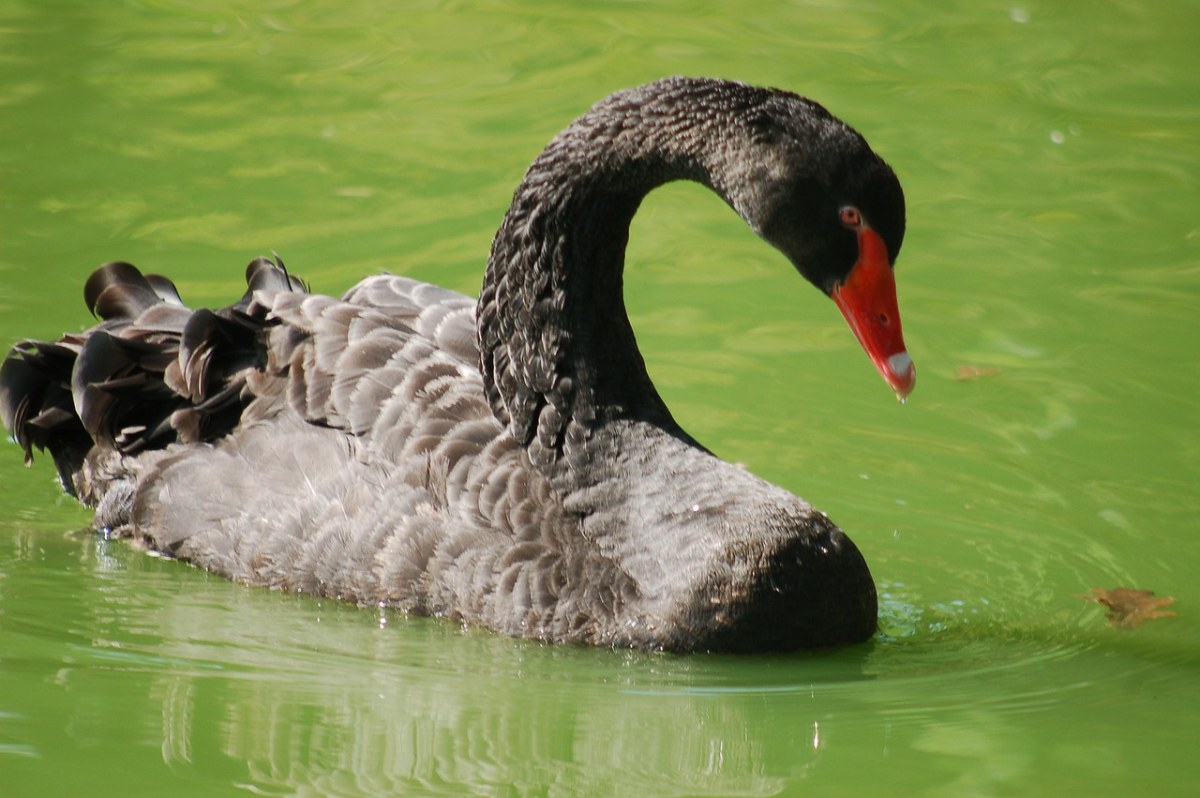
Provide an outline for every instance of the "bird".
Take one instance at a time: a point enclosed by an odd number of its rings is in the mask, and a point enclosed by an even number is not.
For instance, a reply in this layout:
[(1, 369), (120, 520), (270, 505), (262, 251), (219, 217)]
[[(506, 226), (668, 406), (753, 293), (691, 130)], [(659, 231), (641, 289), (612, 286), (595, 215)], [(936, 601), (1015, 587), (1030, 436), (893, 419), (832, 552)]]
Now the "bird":
[(85, 283), (84, 301), (100, 322), (83, 332), (15, 343), (0, 368), (0, 415), (30, 464), (34, 449), (50, 452), (65, 491), (94, 510), (97, 531), (244, 583), (430, 616), (543, 642), (682, 653), (795, 651), (861, 644), (877, 631), (878, 598), (862, 552), (828, 516), (792, 493), (716, 456), (680, 427), (650, 380), (625, 308), (622, 276), (630, 222), (646, 194), (680, 179), (706, 185), (838, 308), (876, 369), (901, 401), (915, 388), (915, 368), (903, 340), (893, 269), (905, 232), (905, 201), (898, 177), (858, 132), (816, 102), (789, 91), (714, 78), (671, 77), (611, 93), (554, 136), (524, 174), (493, 240), (478, 300), (398, 274), (371, 275), (338, 298), (314, 293), (275, 256), (254, 258), (246, 270), (247, 290), (233, 305), (191, 310), (170, 280), (117, 260), (99, 267)]

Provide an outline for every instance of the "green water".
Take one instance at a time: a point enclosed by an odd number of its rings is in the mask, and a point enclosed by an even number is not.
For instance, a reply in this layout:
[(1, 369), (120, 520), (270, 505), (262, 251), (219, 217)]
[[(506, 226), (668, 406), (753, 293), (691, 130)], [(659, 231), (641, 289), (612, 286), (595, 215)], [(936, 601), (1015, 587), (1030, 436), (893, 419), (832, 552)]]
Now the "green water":
[[(1200, 5), (1194, 2), (481, 3), (61, 2), (0, 2), (0, 343), (81, 328), (87, 321), (79, 289), (92, 266), (117, 257), (173, 276), (192, 304), (224, 303), (240, 293), (240, 272), (251, 256), (275, 250), (318, 291), (337, 292), (383, 267), (475, 293), (492, 233), (526, 164), (556, 130), (606, 92), (671, 73), (711, 74), (782, 86), (813, 96), (858, 127), (895, 166), (909, 194), (909, 231), (897, 271), (908, 342), (921, 378), (908, 406), (895, 404), (834, 310), (712, 196), (690, 185), (655, 192), (634, 224), (628, 274), (629, 306), (652, 372), (680, 421), (707, 445), (825, 508), (863, 548), (881, 588), (882, 631), (870, 645), (832, 654), (735, 658), (549, 648), (442, 623), (241, 587), (85, 532), (88, 515), (58, 494), (47, 459), (24, 470), (15, 444), (0, 443), (0, 795), (39, 795), (1192, 795), (1200, 772), (1194, 751), (1200, 700), (1200, 323)], [(1078, 593), (1123, 585), (1176, 597), (1177, 616), (1117, 630)]]

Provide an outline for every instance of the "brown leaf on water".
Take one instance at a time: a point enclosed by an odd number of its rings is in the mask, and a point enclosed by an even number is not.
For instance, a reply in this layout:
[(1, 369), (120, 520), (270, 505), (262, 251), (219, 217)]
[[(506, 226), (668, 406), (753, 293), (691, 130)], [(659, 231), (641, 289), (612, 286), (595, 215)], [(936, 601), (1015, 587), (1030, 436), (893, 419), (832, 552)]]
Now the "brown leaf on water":
[(957, 368), (955, 375), (955, 379), (959, 381), (965, 381), (996, 376), (1000, 373), (1000, 369), (995, 367), (984, 367), (973, 365), (962, 365)]
[(1151, 619), (1176, 616), (1174, 612), (1160, 609), (1174, 603), (1174, 597), (1155, 598), (1153, 591), (1122, 587), (1112, 589), (1092, 588), (1092, 595), (1078, 595), (1082, 599), (1096, 602), (1107, 608), (1107, 617), (1111, 625), (1118, 628), (1132, 629)]

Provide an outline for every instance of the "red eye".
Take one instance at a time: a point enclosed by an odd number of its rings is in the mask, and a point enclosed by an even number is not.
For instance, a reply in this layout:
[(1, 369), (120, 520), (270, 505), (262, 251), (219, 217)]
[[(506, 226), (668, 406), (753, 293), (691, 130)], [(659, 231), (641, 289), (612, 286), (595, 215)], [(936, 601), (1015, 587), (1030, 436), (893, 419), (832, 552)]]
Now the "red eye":
[(843, 225), (847, 227), (856, 228), (860, 226), (862, 222), (862, 218), (858, 209), (852, 206), (845, 206), (840, 211), (840, 219)]

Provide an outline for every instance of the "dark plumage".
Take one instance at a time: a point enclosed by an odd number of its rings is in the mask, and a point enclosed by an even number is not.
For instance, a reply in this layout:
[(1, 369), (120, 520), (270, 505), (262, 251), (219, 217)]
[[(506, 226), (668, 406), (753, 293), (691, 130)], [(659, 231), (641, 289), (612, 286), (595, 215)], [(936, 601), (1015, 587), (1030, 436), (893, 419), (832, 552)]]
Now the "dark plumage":
[[(837, 527), (803, 500), (711, 455), (676, 424), (648, 378), (623, 305), (621, 273), (629, 223), (645, 193), (668, 180), (689, 179), (709, 185), (809, 280), (843, 304), (862, 261), (874, 257), (887, 285), (904, 230), (904, 200), (894, 175), (857, 134), (818, 105), (789, 93), (722, 81), (673, 78), (615, 94), (595, 106), (551, 142), (529, 169), (496, 236), (479, 301), (397, 275), (367, 278), (339, 299), (311, 294), (276, 261), (257, 259), (247, 269), (248, 290), (238, 303), (214, 311), (186, 309), (170, 281), (117, 262), (102, 267), (88, 280), (84, 299), (103, 321), (84, 333), (16, 344), (0, 370), (0, 413), (29, 460), (33, 448), (49, 449), (67, 490), (97, 511), (96, 525), (235, 580), (467, 621), (518, 636), (678, 651), (791, 649), (862, 642), (876, 630), (876, 591), (863, 557)], [(877, 366), (901, 396), (911, 389), (913, 374), (901, 344), (880, 347), (843, 308)], [(899, 340), (899, 320), (881, 322)]]

